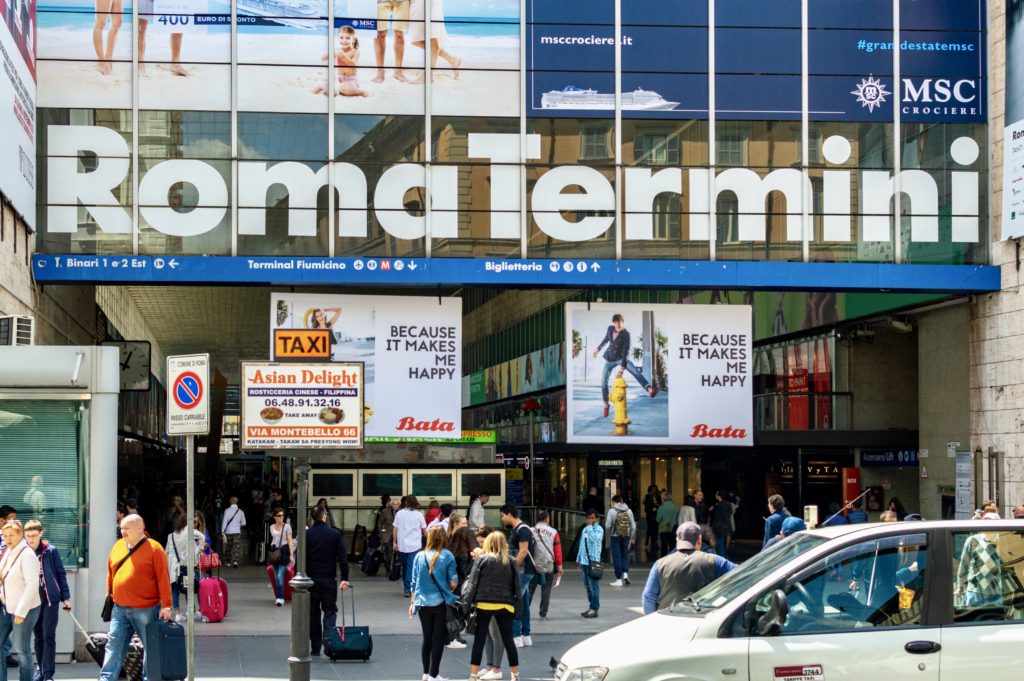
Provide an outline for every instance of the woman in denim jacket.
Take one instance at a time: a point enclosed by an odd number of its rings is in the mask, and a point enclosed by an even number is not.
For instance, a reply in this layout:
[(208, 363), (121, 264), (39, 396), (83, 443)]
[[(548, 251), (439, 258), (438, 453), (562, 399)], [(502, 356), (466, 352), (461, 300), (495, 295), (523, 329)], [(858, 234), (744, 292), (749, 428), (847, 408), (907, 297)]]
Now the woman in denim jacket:
[(421, 652), (423, 671), (423, 681), (445, 681), (439, 672), (444, 647), (447, 642), (446, 603), (454, 603), (457, 599), (453, 592), (458, 583), (455, 558), (447, 548), (447, 534), (443, 526), (436, 526), (427, 532), (426, 548), (415, 555), (412, 568), (412, 590), (409, 617), (418, 613), (423, 633)]
[(601, 552), (605, 532), (598, 521), (597, 510), (589, 509), (586, 513), (586, 525), (583, 530), (580, 538), (578, 555), (576, 559), (581, 568), (585, 584), (589, 608), (580, 615), (585, 618), (597, 618), (600, 605), (600, 580), (591, 576), (591, 565), (600, 563)]

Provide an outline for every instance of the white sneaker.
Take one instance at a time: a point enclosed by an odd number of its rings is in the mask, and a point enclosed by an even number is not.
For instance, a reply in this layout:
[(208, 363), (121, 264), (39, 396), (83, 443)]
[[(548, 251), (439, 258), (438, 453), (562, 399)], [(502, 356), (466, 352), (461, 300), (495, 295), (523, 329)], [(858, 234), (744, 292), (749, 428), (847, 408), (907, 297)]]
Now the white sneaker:
[(499, 681), (504, 678), (501, 669), (492, 669), (492, 670), (481, 672), (483, 673), (478, 674), (478, 679), (481, 681)]
[(514, 643), (517, 648), (521, 648), (524, 647), (524, 643), (522, 635), (518, 637), (514, 637)]
[(532, 646), (532, 641), (531, 636), (527, 635), (523, 635), (522, 638), (523, 646), (526, 647)]
[(446, 678), (439, 675), (435, 677), (428, 677), (430, 681), (448, 681), (450, 680)]
[(422, 675), (422, 680), (420, 681), (430, 681), (431, 676), (430, 678), (429, 674), (426, 674), (426, 673)]
[(184, 614), (180, 613), (174, 616), (174, 618), (176, 622), (181, 623), (185, 622), (186, 618)]
[(448, 643), (446, 647), (450, 649), (465, 649), (468, 645), (456, 639)]
[(620, 587), (624, 586), (623, 580), (622, 579), (618, 579), (609, 583), (610, 586), (616, 587)]
[(275, 598), (275, 605), (278, 606), (283, 606), (284, 602), (285, 601), (281, 598), (277, 598), (276, 600)]
[(628, 573), (624, 573), (622, 580), (624, 585), (627, 586), (631, 584)]

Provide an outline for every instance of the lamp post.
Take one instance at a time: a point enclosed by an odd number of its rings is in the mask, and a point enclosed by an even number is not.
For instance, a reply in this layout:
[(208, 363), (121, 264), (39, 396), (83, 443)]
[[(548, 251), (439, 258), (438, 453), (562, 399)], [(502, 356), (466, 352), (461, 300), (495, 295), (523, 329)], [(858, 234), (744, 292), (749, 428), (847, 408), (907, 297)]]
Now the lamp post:
[(306, 562), (306, 518), (308, 503), (308, 477), (310, 466), (308, 460), (299, 460), (294, 468), (297, 474), (298, 492), (296, 522), (298, 529), (298, 539), (296, 553), (296, 574), (290, 583), (293, 588), (291, 619), (291, 654), (288, 659), (289, 667), (289, 681), (310, 681), (310, 641), (309, 637), (310, 619), (310, 597), (309, 590), (314, 582), (305, 574)]
[(530, 505), (537, 507), (534, 482), (534, 450), (536, 415), (542, 409), (539, 401), (534, 398), (528, 398), (521, 403), (521, 408), (526, 412), (530, 414), (529, 437), (529, 448), (528, 465), (530, 473)]

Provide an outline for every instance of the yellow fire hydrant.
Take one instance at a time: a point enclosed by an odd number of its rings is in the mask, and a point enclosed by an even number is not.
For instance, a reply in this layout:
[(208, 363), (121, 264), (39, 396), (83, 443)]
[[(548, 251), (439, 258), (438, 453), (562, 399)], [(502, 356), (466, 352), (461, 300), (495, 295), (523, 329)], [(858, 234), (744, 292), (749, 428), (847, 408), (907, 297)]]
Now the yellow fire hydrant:
[(627, 396), (626, 382), (622, 376), (618, 376), (612, 383), (609, 399), (614, 405), (614, 417), (612, 421), (615, 426), (615, 435), (620, 436), (628, 435), (628, 427), (631, 422), (628, 417)]

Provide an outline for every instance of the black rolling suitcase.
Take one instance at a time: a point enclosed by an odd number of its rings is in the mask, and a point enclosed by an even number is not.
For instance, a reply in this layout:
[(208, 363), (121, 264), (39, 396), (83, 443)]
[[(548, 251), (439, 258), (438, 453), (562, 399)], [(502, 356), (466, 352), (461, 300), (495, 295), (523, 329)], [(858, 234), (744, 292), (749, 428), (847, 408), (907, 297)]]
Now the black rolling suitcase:
[(156, 620), (149, 623), (146, 628), (146, 639), (145, 646), (148, 653), (148, 664), (149, 670), (148, 681), (181, 681), (188, 677), (186, 650), (186, 641), (184, 628), (179, 623), (160, 620)]
[(369, 548), (364, 557), (360, 568), (363, 573), (368, 576), (375, 576), (379, 571), (384, 559), (382, 548)]
[(325, 627), (324, 638), (324, 652), (332, 662), (340, 660), (356, 660), (367, 661), (373, 653), (373, 642), (368, 626), (356, 626), (355, 601), (354, 591), (350, 589), (352, 608), (352, 625), (347, 625), (344, 610), (344, 597), (345, 591), (340, 591), (339, 602), (339, 607), (342, 617), (342, 627), (335, 626), (336, 622), (328, 622), (329, 626)]
[[(143, 646), (138, 637), (133, 635), (122, 668), (122, 675), (130, 681), (143, 681)], [(108, 634), (104, 633), (89, 634), (75, 617), (71, 611), (67, 611), (79, 632), (83, 635), (87, 652), (102, 669), (104, 661), (105, 651), (108, 640)]]
[(349, 557), (350, 562), (361, 562), (367, 550), (367, 528), (362, 525), (355, 525), (353, 532), (351, 546)]

